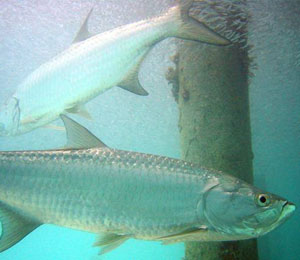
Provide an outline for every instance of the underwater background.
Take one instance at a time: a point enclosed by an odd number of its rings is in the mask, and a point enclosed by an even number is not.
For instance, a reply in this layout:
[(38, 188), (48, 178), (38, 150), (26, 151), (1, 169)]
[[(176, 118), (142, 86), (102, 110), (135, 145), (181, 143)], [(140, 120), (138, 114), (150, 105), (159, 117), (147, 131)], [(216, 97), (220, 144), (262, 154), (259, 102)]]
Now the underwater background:
[[(265, 0), (261, 1), (248, 0), (247, 7), (252, 19), (248, 26), (251, 48), (250, 55), (253, 59), (251, 66), (251, 79), (249, 87), (254, 176), (256, 186), (273, 193), (281, 195), (299, 206), (300, 202), (300, 42), (300, 0)], [(69, 1), (36, 0), (18, 1), (0, 1), (0, 106), (13, 94), (17, 86), (29, 73), (54, 56), (70, 46), (77, 32), (90, 9), (94, 7), (89, 23), (89, 30), (94, 34), (102, 32), (130, 23), (158, 15), (174, 5), (174, 1), (145, 0)], [(149, 96), (143, 97), (135, 95), (118, 88), (112, 88), (86, 104), (93, 118), (92, 122), (74, 115), (74, 118), (112, 148), (142, 152), (180, 158), (180, 149), (178, 125), (178, 107), (165, 76), (167, 68), (174, 65), (169, 58), (176, 52), (177, 40), (167, 39), (154, 47), (142, 65), (139, 76), (142, 85), (149, 92)], [(96, 235), (49, 225), (42, 225), (14, 247), (0, 254), (0, 259), (12, 260), (45, 259), (86, 259), (90, 260), (103, 259), (182, 259), (184, 255), (184, 244), (163, 246), (156, 242), (146, 242), (131, 240), (115, 250), (103, 256), (98, 256), (98, 249), (92, 247)], [(259, 255), (263, 260), (276, 259), (297, 260), (300, 254), (299, 209), (294, 216), (277, 229), (258, 239)], [(48, 149), (61, 147), (66, 143), (65, 132), (41, 128), (23, 135), (12, 137), (0, 137), (0, 150)], [(55, 124), (62, 125), (59, 119)]]

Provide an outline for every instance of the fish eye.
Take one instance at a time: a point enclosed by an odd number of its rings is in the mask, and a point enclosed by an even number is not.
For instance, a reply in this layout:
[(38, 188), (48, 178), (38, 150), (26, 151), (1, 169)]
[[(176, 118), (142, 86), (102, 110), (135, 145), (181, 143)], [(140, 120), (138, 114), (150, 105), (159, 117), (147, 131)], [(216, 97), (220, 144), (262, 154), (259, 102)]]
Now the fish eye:
[(264, 207), (265, 207), (269, 205), (271, 201), (270, 196), (266, 194), (258, 194), (256, 197), (256, 201), (257, 205)]

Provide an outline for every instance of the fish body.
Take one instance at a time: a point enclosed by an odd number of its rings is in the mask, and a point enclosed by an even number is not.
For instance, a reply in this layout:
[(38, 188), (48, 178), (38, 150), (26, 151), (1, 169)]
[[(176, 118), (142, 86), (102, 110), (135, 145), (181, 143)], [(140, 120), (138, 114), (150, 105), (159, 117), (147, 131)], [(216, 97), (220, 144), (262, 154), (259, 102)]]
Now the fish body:
[[(18, 86), (16, 91), (1, 110), (0, 115), (0, 135), (16, 135), (28, 132), (34, 129), (48, 124), (57, 118), (63, 113), (78, 113), (88, 115), (82, 105), (108, 89), (117, 85), (138, 95), (147, 95), (147, 93), (141, 86), (138, 79), (138, 73), (140, 65), (151, 48), (157, 43), (168, 37), (176, 37), (223, 45), (228, 44), (229, 41), (216, 34), (201, 23), (188, 16), (188, 11), (192, 3), (190, 0), (180, 1), (178, 6), (171, 8), (165, 15), (119, 27), (83, 40), (77, 36), (80, 41), (73, 44), (66, 50), (41, 66), (34, 71)], [(87, 34), (83, 30), (87, 23), (87, 19), (79, 34)]]
[(124, 234), (132, 234), (135, 238), (148, 239), (153, 239), (179, 232), (193, 226), (208, 224), (204, 216), (197, 212), (202, 207), (201, 203), (203, 195), (211, 186), (218, 184), (218, 179), (208, 171), (196, 169), (190, 164), (174, 159), (157, 156), (104, 148), (94, 148), (74, 151), (44, 151), (0, 152), (1, 177), (0, 186), (0, 201), (14, 209), (20, 214), (41, 223), (49, 223), (94, 233), (109, 232)]
[(295, 209), (294, 205), (275, 195), (264, 192), (232, 176), (213, 170), (206, 169), (184, 161), (166, 157), (119, 150), (109, 148), (86, 129), (66, 116), (62, 116), (67, 130), (68, 141), (66, 150), (0, 152), (0, 220), (3, 232), (0, 238), (0, 252), (12, 246), (41, 224), (53, 224), (94, 233), (101, 234), (95, 245), (102, 247), (102, 253), (108, 252), (130, 238), (160, 241), (167, 243), (190, 241), (212, 241), (237, 240), (257, 237), (270, 231), (286, 220)]

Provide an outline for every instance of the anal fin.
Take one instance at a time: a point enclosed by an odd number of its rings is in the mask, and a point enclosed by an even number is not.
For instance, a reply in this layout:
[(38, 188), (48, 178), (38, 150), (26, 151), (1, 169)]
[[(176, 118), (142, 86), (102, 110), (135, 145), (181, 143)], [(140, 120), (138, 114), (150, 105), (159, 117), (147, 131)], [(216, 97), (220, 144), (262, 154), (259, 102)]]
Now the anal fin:
[(93, 246), (97, 246), (101, 247), (100, 252), (99, 250), (99, 255), (104, 254), (116, 248), (129, 239), (129, 236), (124, 235), (120, 235), (112, 233), (105, 233), (100, 235), (99, 235), (96, 241), (93, 245)]
[(0, 252), (1, 252), (11, 247), (21, 240), (27, 235), (39, 226), (41, 224), (33, 222), (21, 216), (9, 209), (2, 205), (0, 207), (0, 219), (2, 230), (0, 238)]
[(139, 69), (141, 64), (148, 52), (148, 50), (139, 55), (138, 57), (135, 66), (130, 70), (126, 76), (118, 85), (119, 87), (129, 91), (135, 94), (139, 95), (144, 96), (148, 95), (148, 93), (141, 85), (138, 78)]

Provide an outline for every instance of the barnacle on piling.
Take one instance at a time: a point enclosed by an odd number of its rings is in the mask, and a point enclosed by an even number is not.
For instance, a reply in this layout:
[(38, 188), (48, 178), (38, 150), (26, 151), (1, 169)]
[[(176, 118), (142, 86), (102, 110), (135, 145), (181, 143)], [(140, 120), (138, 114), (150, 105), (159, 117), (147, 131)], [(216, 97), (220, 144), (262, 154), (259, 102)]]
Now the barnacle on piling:
[(182, 96), (184, 101), (187, 102), (189, 100), (190, 96), (189, 91), (185, 89), (183, 89), (182, 92)]
[(203, 22), (208, 26), (215, 31), (241, 47), (245, 48), (247, 43), (247, 27), (250, 16), (247, 5), (247, 0), (224, 0), (220, 1), (214, 0), (203, 0), (201, 1), (194, 1), (193, 6), (190, 11), (190, 15), (199, 20)]
[(177, 51), (176, 53), (171, 56), (170, 55), (170, 60), (174, 63), (176, 64), (174, 65), (177, 65), (179, 61), (179, 54)]
[(178, 102), (179, 90), (178, 65), (179, 58), (179, 54), (177, 51), (174, 55), (170, 56), (170, 60), (175, 64), (175, 68), (173, 67), (168, 67), (166, 72), (165, 73), (165, 77), (168, 82), (168, 83), (172, 85), (172, 89), (171, 90), (174, 98), (176, 102)]
[[(243, 64), (244, 71), (250, 78), (253, 73), (251, 72), (256, 69), (256, 65), (254, 62), (254, 56), (252, 57), (250, 56), (251, 54), (250, 50), (252, 46), (248, 43), (248, 24), (251, 19), (251, 15), (247, 4), (248, 0), (224, 0), (220, 1), (214, 0), (203, 0), (199, 1), (195, 1), (190, 11), (190, 15), (196, 19), (204, 23), (219, 34), (230, 40), (234, 45), (238, 47), (238, 51), (241, 52), (241, 56)], [(247, 54), (245, 55), (245, 51)]]

